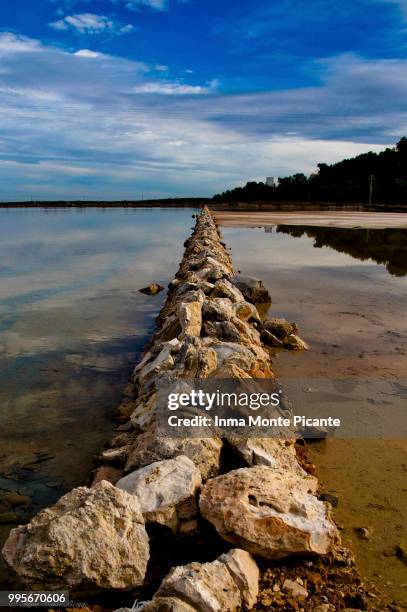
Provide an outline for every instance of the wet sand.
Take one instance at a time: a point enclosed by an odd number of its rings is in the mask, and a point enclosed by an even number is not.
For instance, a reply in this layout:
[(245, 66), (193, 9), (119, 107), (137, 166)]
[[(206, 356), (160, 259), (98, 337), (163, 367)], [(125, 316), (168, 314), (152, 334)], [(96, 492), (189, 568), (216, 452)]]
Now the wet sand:
[[(315, 248), (318, 238), (296, 230), (278, 233), (270, 228), (225, 227), (223, 231), (225, 242), (231, 249), (235, 267), (243, 273), (261, 278), (268, 288), (273, 301), (267, 316), (282, 317), (298, 322), (301, 336), (311, 347), (309, 351), (299, 353), (277, 352), (273, 361), (277, 376), (286, 379), (316, 379), (321, 378), (381, 381), (397, 381), (407, 391), (407, 334), (406, 323), (407, 301), (407, 266), (397, 267), (397, 274), (386, 263), (386, 258), (379, 264), (365, 256), (364, 245), (360, 245), (359, 233), (355, 232), (356, 239), (349, 250), (349, 230), (335, 230), (337, 250), (325, 243)], [(405, 546), (407, 542), (407, 439), (363, 439), (363, 432), (358, 432), (358, 439), (332, 440), (308, 444), (310, 459), (316, 464), (323, 491), (338, 497), (339, 503), (334, 515), (342, 530), (343, 540), (352, 542), (361, 574), (374, 582), (400, 606), (407, 605), (407, 567), (395, 553), (395, 546)], [(394, 251), (400, 250), (399, 230), (392, 230), (386, 237), (385, 244), (389, 246), (395, 240)], [(369, 529), (368, 539), (361, 539), (355, 530), (361, 527)], [(377, 252), (377, 260), (382, 261), (382, 254)], [(375, 245), (384, 243), (377, 238)]]
[(214, 211), (214, 215), (217, 221), (224, 227), (251, 227), (285, 225), (302, 225), (326, 227), (351, 228), (407, 228), (407, 213), (402, 213), (363, 212), (329, 211), (325, 212), (317, 211), (277, 212), (238, 212), (232, 211), (222, 212)]

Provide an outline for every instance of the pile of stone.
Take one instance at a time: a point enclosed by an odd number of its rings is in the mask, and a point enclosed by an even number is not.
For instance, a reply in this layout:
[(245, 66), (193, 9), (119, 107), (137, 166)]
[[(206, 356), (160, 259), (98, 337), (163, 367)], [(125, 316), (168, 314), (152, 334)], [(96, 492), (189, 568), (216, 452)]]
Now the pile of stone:
[[(123, 422), (110, 447), (101, 453), (91, 488), (81, 487), (63, 496), (54, 507), (42, 511), (29, 524), (13, 530), (3, 550), (4, 559), (27, 587), (53, 589), (69, 588), (72, 592), (92, 593), (102, 589), (133, 589), (145, 583), (150, 544), (145, 525), (158, 525), (179, 538), (195, 536), (205, 522), (210, 523), (221, 539), (237, 548), (209, 563), (195, 562), (172, 569), (144, 610), (201, 611), (230, 611), (252, 608), (256, 601), (258, 586), (258, 569), (254, 559), (279, 559), (292, 555), (325, 555), (337, 545), (339, 538), (327, 504), (317, 498), (317, 480), (303, 470), (297, 459), (294, 436), (285, 439), (228, 437), (227, 441), (213, 435), (202, 437), (171, 437), (160, 434), (155, 411), (159, 389), (175, 383), (182, 384), (197, 378), (274, 378), (268, 346), (302, 348), (296, 326), (280, 319), (261, 320), (255, 301), (271, 302), (268, 293), (260, 281), (235, 276), (231, 260), (209, 211), (205, 208), (198, 217), (192, 236), (185, 242), (185, 253), (178, 272), (170, 284), (167, 300), (158, 318), (158, 330), (137, 367), (125, 401), (120, 407), (119, 414)], [(225, 445), (231, 447), (243, 466), (221, 474), (221, 455)]]

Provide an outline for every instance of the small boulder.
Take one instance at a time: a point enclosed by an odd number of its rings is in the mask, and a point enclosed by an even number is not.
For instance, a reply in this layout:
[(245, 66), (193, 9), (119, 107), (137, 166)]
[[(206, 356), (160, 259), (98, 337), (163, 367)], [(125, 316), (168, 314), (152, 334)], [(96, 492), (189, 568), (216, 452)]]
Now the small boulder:
[(309, 347), (306, 342), (301, 339), (298, 335), (294, 334), (290, 334), (286, 339), (284, 342), (284, 348), (287, 348), (291, 350), (307, 350), (310, 348)]
[[(197, 612), (236, 612), (243, 608), (248, 609), (253, 607), (257, 600), (259, 576), (259, 571), (256, 564), (248, 553), (242, 550), (234, 549), (210, 563), (200, 563), (194, 562), (187, 565), (173, 568), (162, 582), (158, 591), (151, 602), (143, 610), (147, 612), (159, 611), (188, 612), (193, 610)], [(181, 601), (190, 608), (179, 607), (178, 601)]]
[(254, 304), (258, 304), (271, 303), (271, 298), (269, 293), (262, 281), (256, 278), (242, 275), (237, 275), (232, 280), (233, 284), (240, 290), (246, 300)]
[(289, 593), (293, 597), (300, 600), (304, 600), (308, 597), (309, 593), (302, 585), (295, 581), (289, 580), (291, 579), (286, 579), (283, 584), (283, 590)]
[(227, 298), (231, 300), (231, 302), (242, 302), (244, 299), (242, 292), (233, 284), (228, 280), (226, 279), (221, 279), (216, 282), (213, 289), (211, 293), (211, 297), (222, 297)]
[[(179, 519), (188, 520), (197, 515), (196, 496), (201, 485), (201, 474), (193, 462), (188, 457), (181, 455), (173, 459), (158, 461), (137, 470), (119, 480), (116, 487), (138, 497), (143, 515), (146, 521), (156, 523), (167, 526), (175, 532), (179, 526)], [(181, 518), (176, 510), (180, 509)]]
[(208, 481), (204, 486), (200, 498), (200, 508), (202, 516), (212, 523), (222, 538), (256, 555), (266, 559), (278, 559), (293, 554), (303, 554), (307, 553), (324, 554), (329, 553), (338, 540), (338, 532), (324, 503), (316, 498), (317, 481), (314, 477), (291, 471), (262, 466), (238, 469)]
[(74, 489), (65, 495), (53, 506), (40, 512), (30, 523), (12, 530), (3, 548), (3, 556), (9, 566), (18, 576), (24, 585), (33, 590), (54, 590), (63, 589), (78, 592), (93, 592), (102, 589), (123, 589), (136, 587), (143, 583), (149, 557), (149, 543), (138, 499), (119, 489), (106, 481), (102, 481), (93, 488), (81, 487)]
[(155, 295), (160, 292), (164, 289), (164, 287), (156, 283), (152, 283), (146, 287), (139, 289), (140, 292), (147, 295)]
[(280, 340), (285, 341), (289, 335), (298, 333), (298, 328), (296, 324), (288, 322), (286, 319), (280, 318), (271, 318), (265, 320), (262, 325), (262, 330), (267, 331), (272, 334)]

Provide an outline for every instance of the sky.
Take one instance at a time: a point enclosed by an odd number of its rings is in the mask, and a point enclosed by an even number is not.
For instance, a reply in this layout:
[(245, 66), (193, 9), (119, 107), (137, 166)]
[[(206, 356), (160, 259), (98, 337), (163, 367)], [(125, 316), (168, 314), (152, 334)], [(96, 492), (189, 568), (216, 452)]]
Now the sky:
[(297, 172), (312, 173), (320, 161), (329, 163), (367, 151), (393, 146), (407, 131), (407, 0), (211, 0), (0, 0), (0, 200), (43, 199), (132, 199), (185, 196), (209, 196), (225, 189), (270, 176), (284, 176)]

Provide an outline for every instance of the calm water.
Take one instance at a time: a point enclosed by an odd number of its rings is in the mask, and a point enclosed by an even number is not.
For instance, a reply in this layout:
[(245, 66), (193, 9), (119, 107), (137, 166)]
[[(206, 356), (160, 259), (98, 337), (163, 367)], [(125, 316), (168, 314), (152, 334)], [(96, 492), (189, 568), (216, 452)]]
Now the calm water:
[[(13, 523), (26, 519), (41, 507), (54, 502), (64, 492), (79, 484), (87, 483), (93, 457), (111, 437), (113, 413), (134, 364), (154, 326), (154, 319), (165, 298), (165, 291), (154, 297), (144, 295), (137, 290), (155, 281), (165, 286), (176, 271), (183, 251), (183, 242), (190, 232), (193, 210), (115, 210), (103, 209), (71, 210), (13, 210), (0, 210), (0, 545)], [(30, 496), (32, 504), (11, 509), (1, 501), (5, 493), (11, 491)], [(0, 571), (0, 582), (7, 580), (3, 567)]]
[[(84, 482), (92, 467), (92, 458), (111, 437), (112, 415), (133, 365), (154, 326), (154, 318), (165, 298), (165, 291), (154, 297), (143, 296), (138, 289), (154, 281), (165, 286), (177, 269), (186, 237), (190, 234), (192, 210), (67, 210), (53, 211), (29, 210), (0, 210), (0, 538), (5, 538), (12, 524), (28, 518), (42, 506), (52, 503), (65, 491)], [(406, 330), (407, 230), (351, 230), (286, 226), (278, 228), (223, 228), (226, 244), (231, 247), (235, 268), (263, 279), (272, 294), (271, 316), (284, 316), (299, 323), (301, 336), (310, 344), (312, 350), (302, 354), (280, 353), (274, 360), (276, 373), (284, 377), (388, 378), (406, 380), (407, 335)], [(407, 567), (394, 556), (383, 555), (384, 550), (407, 541), (407, 449), (406, 440), (368, 441), (337, 440), (326, 444), (314, 444), (311, 450), (324, 488), (340, 498), (336, 514), (346, 538), (353, 538), (362, 572), (374, 578), (399, 601), (406, 597)], [(9, 509), (1, 500), (10, 490), (31, 497), (31, 505)], [(372, 538), (363, 542), (355, 536), (354, 527), (369, 527)], [(6, 570), (0, 568), (0, 586), (7, 584)]]
[[(301, 353), (281, 352), (274, 357), (274, 370), (282, 378), (319, 379), (330, 378), (381, 381), (396, 381), (402, 396), (407, 398), (407, 229), (346, 229), (319, 227), (282, 226), (268, 228), (223, 227), (222, 231), (227, 245), (231, 247), (235, 268), (262, 279), (268, 287), (273, 301), (268, 316), (284, 317), (299, 323), (300, 333), (312, 349)], [(340, 502), (334, 512), (345, 540), (351, 540), (362, 574), (373, 580), (396, 601), (407, 606), (407, 567), (394, 553), (394, 547), (407, 544), (407, 440), (366, 440), (360, 431), (358, 440), (331, 440), (310, 445), (309, 452), (316, 465), (323, 490), (337, 496)], [(369, 540), (359, 540), (355, 530), (361, 526), (369, 529)], [(375, 401), (366, 385), (366, 402)]]

